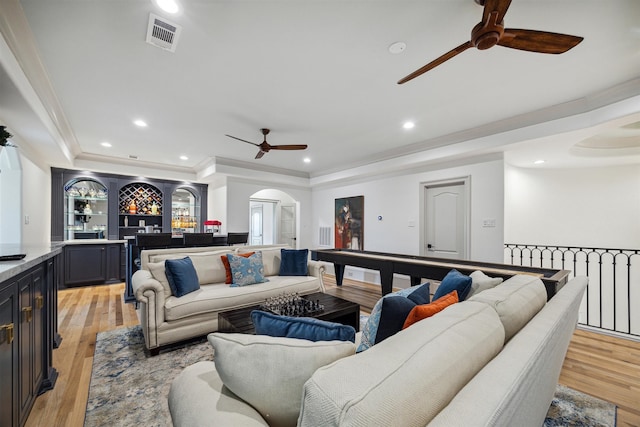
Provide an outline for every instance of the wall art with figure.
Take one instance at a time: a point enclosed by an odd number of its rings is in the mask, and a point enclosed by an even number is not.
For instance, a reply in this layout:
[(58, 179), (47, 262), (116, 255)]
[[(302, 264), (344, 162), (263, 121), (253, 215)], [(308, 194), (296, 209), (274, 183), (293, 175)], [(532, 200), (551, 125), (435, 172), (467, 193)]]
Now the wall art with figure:
[(345, 198), (335, 199), (335, 248), (360, 250), (364, 250), (363, 240), (364, 222), (363, 224), (364, 212), (364, 196), (357, 196)]

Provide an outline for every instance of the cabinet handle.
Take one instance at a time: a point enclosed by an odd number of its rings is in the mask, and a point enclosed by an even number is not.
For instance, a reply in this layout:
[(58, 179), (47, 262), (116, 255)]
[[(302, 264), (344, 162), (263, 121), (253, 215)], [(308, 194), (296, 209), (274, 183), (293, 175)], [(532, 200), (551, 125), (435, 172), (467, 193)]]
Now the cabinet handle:
[(27, 322), (31, 322), (32, 318), (32, 307), (23, 307), (22, 310), (24, 316), (24, 320)]
[(14, 327), (13, 323), (9, 324), (8, 324), (0, 326), (0, 331), (4, 331), (5, 332), (5, 336), (4, 340), (6, 340), (7, 344), (11, 344), (13, 342), (14, 338)]
[(44, 298), (42, 295), (38, 295), (37, 297), (36, 295), (36, 309), (42, 309), (44, 305)]

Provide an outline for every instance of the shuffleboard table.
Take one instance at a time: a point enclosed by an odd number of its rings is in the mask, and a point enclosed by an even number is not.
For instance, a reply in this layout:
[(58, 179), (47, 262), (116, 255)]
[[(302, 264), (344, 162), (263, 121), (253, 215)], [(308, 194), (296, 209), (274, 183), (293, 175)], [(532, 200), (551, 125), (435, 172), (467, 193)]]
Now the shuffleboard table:
[(346, 249), (320, 249), (311, 251), (311, 259), (333, 263), (337, 285), (342, 286), (345, 266), (354, 266), (379, 271), (380, 275), (382, 296), (392, 291), (394, 273), (410, 276), (412, 286), (419, 285), (422, 279), (428, 279), (441, 281), (451, 269), (456, 269), (462, 273), (467, 275), (478, 269), (493, 277), (503, 277), (505, 280), (517, 274), (527, 274), (539, 277), (546, 286), (548, 300), (567, 282), (570, 271), (553, 269), (510, 265), (502, 264), (428, 257), (409, 255)]

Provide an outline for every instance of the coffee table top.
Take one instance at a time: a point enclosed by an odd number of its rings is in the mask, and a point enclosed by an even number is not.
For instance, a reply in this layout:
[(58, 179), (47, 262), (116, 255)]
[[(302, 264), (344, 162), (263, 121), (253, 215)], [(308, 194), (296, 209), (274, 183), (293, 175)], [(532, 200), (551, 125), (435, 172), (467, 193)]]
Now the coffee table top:
[[(359, 304), (320, 292), (307, 295), (301, 295), (301, 297), (308, 300), (317, 301), (324, 306), (324, 310), (305, 315), (305, 317), (312, 317), (317, 319), (337, 322), (352, 325), (358, 332), (359, 328), (359, 318), (360, 308)], [(221, 312), (218, 314), (219, 324), (219, 332), (227, 332), (255, 334), (255, 330), (250, 315), (253, 310), (260, 310), (260, 304), (252, 306)]]

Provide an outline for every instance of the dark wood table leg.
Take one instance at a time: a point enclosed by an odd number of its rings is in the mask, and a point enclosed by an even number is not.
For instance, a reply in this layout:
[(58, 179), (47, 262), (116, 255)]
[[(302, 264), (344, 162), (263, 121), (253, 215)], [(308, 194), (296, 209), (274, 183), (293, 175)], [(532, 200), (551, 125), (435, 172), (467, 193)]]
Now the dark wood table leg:
[(417, 286), (421, 284), (422, 277), (417, 277), (411, 276), (410, 278), (411, 282), (411, 286)]
[(338, 286), (342, 286), (343, 278), (345, 267), (346, 266), (342, 264), (338, 264), (334, 263), (334, 269), (336, 280), (336, 285)]
[(383, 262), (380, 267), (380, 271), (382, 294), (383, 296), (387, 294), (392, 292), (393, 282), (393, 266), (389, 263)]

